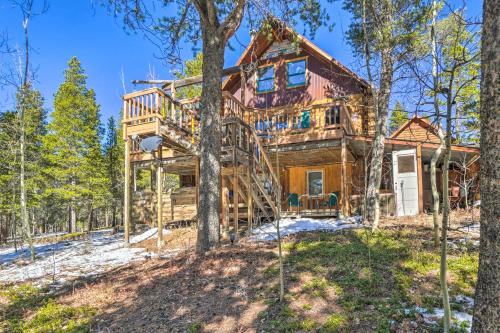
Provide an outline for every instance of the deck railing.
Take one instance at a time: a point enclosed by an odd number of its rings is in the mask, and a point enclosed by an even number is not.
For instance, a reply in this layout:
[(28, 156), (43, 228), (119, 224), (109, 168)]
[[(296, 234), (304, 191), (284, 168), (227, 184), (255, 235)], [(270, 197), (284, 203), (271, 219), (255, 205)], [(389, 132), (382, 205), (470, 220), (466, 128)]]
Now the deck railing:
[(152, 88), (128, 94), (123, 97), (124, 102), (123, 117), (123, 123), (129, 125), (139, 125), (156, 122), (159, 128), (162, 124), (173, 126), (181, 130), (186, 134), (190, 134), (193, 140), (197, 139), (199, 127), (199, 119), (198, 112), (194, 110), (189, 103), (181, 103), (165, 93), (161, 88)]
[[(229, 92), (223, 92), (222, 118), (237, 117), (243, 120), (250, 126), (254, 128), (258, 134), (271, 139), (277, 132), (281, 138), (298, 134), (336, 130), (340, 130), (345, 134), (355, 134), (354, 128), (350, 114), (343, 102), (325, 103), (303, 108), (291, 107), (282, 107), (265, 110), (246, 107)], [(124, 107), (123, 122), (130, 125), (136, 125), (151, 122), (165, 123), (176, 126), (191, 134), (193, 139), (197, 138), (199, 129), (199, 99), (193, 99), (181, 101), (176, 100), (159, 88), (152, 88), (124, 95)]]
[(354, 127), (349, 113), (343, 104), (326, 103), (303, 109), (298, 109), (286, 107), (267, 110), (258, 109), (254, 109), (247, 114), (246, 121), (261, 133), (267, 133), (280, 132), (280, 136), (292, 135), (315, 131), (326, 131), (335, 129), (339, 129), (343, 130), (345, 134), (355, 134)]
[[(222, 120), (223, 128), (223, 137), (222, 148), (227, 157), (227, 160), (240, 161), (245, 159), (252, 169), (254, 178), (250, 184), (254, 193), (262, 193), (272, 209), (276, 210), (275, 204), (277, 201), (280, 184), (274, 170), (270, 159), (255, 130), (251, 127), (242, 119), (236, 116), (227, 116)], [(228, 154), (234, 154), (233, 156)]]

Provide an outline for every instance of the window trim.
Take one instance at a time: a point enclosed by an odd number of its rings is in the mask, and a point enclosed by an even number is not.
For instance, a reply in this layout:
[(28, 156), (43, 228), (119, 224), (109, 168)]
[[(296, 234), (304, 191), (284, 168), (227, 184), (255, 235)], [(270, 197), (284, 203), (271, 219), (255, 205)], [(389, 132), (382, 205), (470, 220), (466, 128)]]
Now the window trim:
[[(308, 85), (308, 56), (304, 56), (300, 57), (291, 59), (285, 61), (286, 77), (286, 89), (292, 89), (302, 87), (304, 87)], [(304, 78), (305, 78), (304, 83), (291, 85), (290, 86), (289, 81), (288, 64), (292, 62), (296, 62), (304, 60), (305, 61), (305, 65)]]
[(306, 187), (307, 195), (309, 196), (313, 195), (309, 193), (309, 174), (312, 173), (321, 173), (322, 185), (322, 192), (319, 194), (317, 195), (324, 195), (325, 193), (325, 185), (324, 170), (322, 169), (316, 169), (312, 170), (307, 170), (306, 177), (307, 189)]
[[(259, 66), (255, 72), (255, 91), (257, 95), (262, 94), (268, 93), (277, 91), (276, 90), (276, 64), (270, 63), (271, 64), (267, 64)], [(259, 91), (258, 89), (259, 75), (259, 70), (260, 70), (269, 67), (273, 67), (273, 89), (271, 90)]]

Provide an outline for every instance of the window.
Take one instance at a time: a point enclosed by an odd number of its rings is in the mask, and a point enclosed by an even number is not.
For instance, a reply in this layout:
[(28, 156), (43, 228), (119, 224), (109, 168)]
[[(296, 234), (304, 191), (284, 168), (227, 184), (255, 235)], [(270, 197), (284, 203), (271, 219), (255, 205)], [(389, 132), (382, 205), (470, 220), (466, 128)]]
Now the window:
[(398, 158), (397, 164), (398, 162), (398, 173), (410, 173), (415, 172), (415, 168), (414, 157), (413, 155), (404, 155), (396, 157)]
[(319, 195), (323, 194), (323, 171), (308, 171), (307, 173), (307, 177), (308, 195)]
[(306, 59), (300, 59), (302, 60), (291, 61), (287, 62), (287, 88), (291, 88), (306, 85)]
[(270, 92), (274, 91), (274, 82), (275, 72), (274, 67), (275, 66), (271, 65), (270, 66), (259, 68), (257, 72), (257, 88), (256, 86), (257, 93), (261, 93)]
[(327, 125), (331, 125), (340, 124), (340, 106), (333, 106), (328, 109), (325, 114), (325, 124)]

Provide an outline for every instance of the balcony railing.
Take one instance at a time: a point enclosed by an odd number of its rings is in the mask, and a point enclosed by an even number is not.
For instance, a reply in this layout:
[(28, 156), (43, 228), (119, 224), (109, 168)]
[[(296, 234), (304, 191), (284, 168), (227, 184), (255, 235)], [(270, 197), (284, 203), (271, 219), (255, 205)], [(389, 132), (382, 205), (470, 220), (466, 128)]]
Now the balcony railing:
[[(266, 110), (246, 107), (228, 92), (223, 92), (223, 101), (222, 118), (235, 117), (242, 119), (250, 126), (254, 128), (259, 135), (270, 139), (278, 133), (280, 137), (284, 137), (305, 134), (334, 132), (339, 135), (355, 133), (350, 114), (343, 102), (325, 103), (303, 108), (292, 106), (279, 107)], [(152, 88), (124, 95), (124, 104), (123, 123), (131, 126), (157, 122), (159, 134), (159, 126), (164, 123), (171, 126), (175, 126), (183, 131), (192, 135), (193, 139), (197, 139), (200, 126), (199, 99), (194, 99), (179, 101), (175, 100), (169, 95), (159, 88)]]

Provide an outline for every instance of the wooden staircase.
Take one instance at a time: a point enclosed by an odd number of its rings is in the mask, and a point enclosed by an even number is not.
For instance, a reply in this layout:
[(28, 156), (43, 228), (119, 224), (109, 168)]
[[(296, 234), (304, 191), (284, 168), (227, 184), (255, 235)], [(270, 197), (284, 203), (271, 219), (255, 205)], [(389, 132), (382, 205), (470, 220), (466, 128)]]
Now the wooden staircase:
[[(265, 221), (272, 221), (277, 213), (277, 206), (279, 195), (280, 185), (267, 152), (254, 128), (244, 121), (251, 119), (251, 111), (245, 107), (229, 93), (223, 92), (221, 161), (223, 166), (222, 174), (224, 186), (231, 189), (230, 194), (222, 190), (228, 197), (223, 199), (222, 224), (225, 232), (229, 231), (231, 225), (237, 233), (241, 222), (246, 223), (248, 228)], [(176, 100), (159, 88), (151, 88), (136, 93), (128, 94), (124, 100), (124, 137), (133, 133), (148, 135), (154, 134), (163, 136), (165, 145), (187, 155), (199, 155), (199, 134), (200, 122), (197, 101), (182, 103)]]

